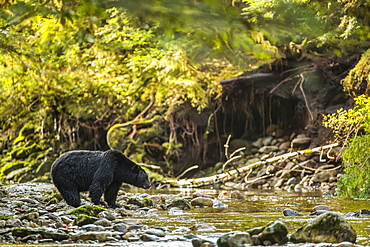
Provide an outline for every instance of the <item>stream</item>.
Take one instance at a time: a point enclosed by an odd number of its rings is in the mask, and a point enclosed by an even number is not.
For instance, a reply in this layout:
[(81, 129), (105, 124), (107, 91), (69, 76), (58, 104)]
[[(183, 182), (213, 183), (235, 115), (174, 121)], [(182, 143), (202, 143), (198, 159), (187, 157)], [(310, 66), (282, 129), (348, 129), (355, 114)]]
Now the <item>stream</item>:
[[(116, 243), (84, 244), (64, 244), (63, 246), (147, 246), (154, 247), (185, 246), (189, 247), (193, 246), (190, 240), (184, 241), (184, 235), (188, 234), (193, 234), (203, 239), (209, 240), (216, 243), (218, 238), (223, 234), (232, 231), (244, 231), (256, 227), (264, 226), (271, 221), (279, 220), (283, 222), (288, 229), (289, 233), (301, 226), (308, 221), (312, 220), (316, 216), (309, 216), (311, 209), (318, 205), (325, 205), (330, 207), (332, 211), (337, 211), (344, 214), (362, 209), (370, 209), (370, 204), (368, 200), (343, 199), (339, 199), (329, 194), (324, 194), (320, 192), (302, 193), (292, 193), (284, 191), (243, 191), (247, 198), (246, 200), (229, 199), (221, 201), (229, 206), (226, 208), (214, 208), (210, 207), (202, 208), (195, 208), (179, 215), (169, 215), (167, 210), (160, 210), (149, 217), (142, 209), (133, 210), (134, 215), (127, 220), (135, 221), (141, 225), (146, 225), (150, 227), (166, 227), (171, 234), (167, 234), (166, 237), (157, 242), (131, 242), (121, 241)], [(345, 218), (355, 230), (357, 234), (357, 240), (356, 245), (361, 246), (370, 246), (370, 216), (362, 216), (358, 218)], [(146, 191), (138, 189), (131, 189), (130, 193), (147, 193), (152, 195), (165, 194), (183, 195), (188, 198), (191, 198), (193, 193), (197, 192), (204, 195), (217, 197), (222, 191), (210, 189), (174, 189), (150, 190)], [(213, 231), (200, 231), (195, 230), (175, 233), (177, 230), (192, 228), (195, 224), (208, 223), (217, 229)], [(303, 216), (283, 216), (282, 211), (289, 207)], [(35, 246), (34, 244), (7, 244), (1, 243), (2, 246), (16, 246), (20, 247), (31, 246)], [(283, 246), (308, 246), (312, 247), (316, 244), (297, 244), (289, 243)], [(54, 243), (43, 243), (36, 246), (60, 246)]]

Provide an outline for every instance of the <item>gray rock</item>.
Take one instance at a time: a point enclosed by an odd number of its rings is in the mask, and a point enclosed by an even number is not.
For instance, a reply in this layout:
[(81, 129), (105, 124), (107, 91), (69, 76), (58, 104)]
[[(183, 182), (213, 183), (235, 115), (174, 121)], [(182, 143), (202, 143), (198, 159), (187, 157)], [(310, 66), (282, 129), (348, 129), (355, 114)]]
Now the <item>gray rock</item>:
[(218, 238), (217, 243), (218, 247), (242, 247), (246, 245), (251, 245), (252, 243), (252, 241), (248, 232), (233, 231), (235, 232), (230, 232), (223, 235)]
[(12, 235), (18, 237), (25, 237), (31, 235), (39, 234), (42, 238), (47, 239), (51, 238), (52, 239), (56, 241), (61, 241), (69, 238), (69, 235), (63, 232), (42, 228), (35, 228), (21, 227), (17, 227), (12, 229)]
[(79, 234), (78, 239), (85, 241), (90, 240), (96, 240), (100, 242), (103, 242), (108, 240), (108, 237), (112, 237), (112, 236), (111, 232), (107, 231), (96, 231), (94, 232), (86, 232)]
[(339, 213), (329, 211), (317, 217), (311, 222), (304, 226), (298, 229), (291, 234), (291, 241), (294, 243), (301, 243), (305, 242), (318, 243), (324, 242), (329, 243), (338, 243), (347, 241), (354, 243), (356, 242), (356, 234), (354, 230), (351, 225), (349, 225)]
[(12, 228), (15, 227), (19, 227), (23, 225), (20, 219), (11, 218), (11, 219), (6, 220), (5, 226), (8, 227)]
[(123, 223), (118, 223), (114, 225), (113, 228), (115, 231), (121, 232), (125, 233), (127, 230), (127, 225), (126, 225)]
[(299, 136), (298, 137), (292, 140), (291, 144), (293, 148), (300, 148), (307, 147), (311, 142), (311, 138), (307, 137), (303, 137)]
[(112, 224), (108, 219), (104, 218), (103, 218), (101, 219), (100, 219), (94, 222), (95, 225), (99, 225), (104, 227), (108, 227), (112, 225)]
[(100, 225), (92, 224), (88, 224), (81, 227), (81, 229), (85, 231), (105, 231), (105, 227), (104, 227)]
[(165, 237), (166, 234), (165, 233), (163, 230), (154, 228), (151, 228), (147, 230), (146, 229), (145, 233), (150, 235), (154, 235), (158, 237)]
[(159, 239), (159, 237), (157, 236), (144, 233), (144, 234), (141, 235), (140, 239), (143, 241), (158, 241)]
[(104, 218), (110, 221), (111, 221), (115, 220), (115, 216), (110, 212), (106, 211), (103, 211), (99, 213), (98, 216), (100, 218)]
[(283, 210), (283, 215), (286, 216), (302, 216), (302, 215), (291, 209), (287, 208)]
[(68, 225), (74, 221), (74, 220), (67, 216), (64, 216), (64, 215), (60, 217), (63, 223), (67, 225)]
[(283, 222), (279, 221), (273, 221), (275, 222), (270, 222), (258, 236), (259, 236), (259, 240), (266, 245), (267, 241), (271, 245), (276, 244), (276, 243), (280, 245), (284, 244), (288, 242), (288, 236), (287, 238), (288, 231), (286, 227)]

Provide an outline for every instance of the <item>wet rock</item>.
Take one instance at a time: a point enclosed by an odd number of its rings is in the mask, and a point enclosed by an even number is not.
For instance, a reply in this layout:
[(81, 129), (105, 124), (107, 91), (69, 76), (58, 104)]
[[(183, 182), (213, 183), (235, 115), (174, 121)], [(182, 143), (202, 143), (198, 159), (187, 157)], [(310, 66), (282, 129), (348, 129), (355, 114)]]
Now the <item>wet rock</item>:
[[(280, 245), (284, 244), (288, 242), (288, 236), (287, 238), (288, 231), (286, 227), (283, 222), (279, 221), (273, 221), (275, 222), (270, 222), (258, 236), (261, 243), (263, 243), (266, 245), (271, 245), (276, 244), (276, 243)], [(265, 244), (268, 242), (270, 244)]]
[(213, 205), (213, 200), (211, 198), (201, 197), (197, 197), (193, 199), (192, 199), (190, 203), (191, 203), (192, 206), (205, 207), (212, 207)]
[(230, 232), (223, 235), (218, 238), (217, 242), (217, 246), (220, 247), (242, 247), (246, 245), (251, 245), (252, 243), (252, 241), (248, 232), (247, 232), (233, 231), (235, 232)]
[(360, 218), (360, 216), (369, 215), (370, 215), (370, 210), (368, 209), (361, 209), (355, 212), (355, 214), (357, 214)]
[(244, 200), (246, 200), (246, 196), (241, 192), (237, 190), (234, 191), (233, 191), (230, 193), (230, 197), (233, 199)]
[(301, 243), (305, 242), (318, 243), (324, 242), (329, 243), (338, 243), (347, 241), (350, 242), (355, 243), (356, 239), (356, 234), (352, 226), (347, 223), (341, 215), (335, 212), (331, 212), (329, 211), (317, 217), (311, 222), (304, 226), (298, 229), (291, 234), (291, 241), (295, 243)]
[(191, 205), (188, 200), (184, 199), (175, 199), (168, 205), (167, 206), (168, 208), (173, 207), (175, 207), (179, 208), (183, 210), (190, 210), (192, 208)]
[(118, 223), (113, 226), (113, 230), (124, 233), (127, 232), (127, 228), (128, 228), (126, 224), (122, 223)]
[(314, 207), (311, 212), (318, 211), (318, 210), (329, 211), (331, 210), (329, 206), (323, 205), (318, 205)]
[(286, 216), (302, 216), (302, 215), (295, 211), (291, 209), (287, 208), (283, 210), (283, 215)]

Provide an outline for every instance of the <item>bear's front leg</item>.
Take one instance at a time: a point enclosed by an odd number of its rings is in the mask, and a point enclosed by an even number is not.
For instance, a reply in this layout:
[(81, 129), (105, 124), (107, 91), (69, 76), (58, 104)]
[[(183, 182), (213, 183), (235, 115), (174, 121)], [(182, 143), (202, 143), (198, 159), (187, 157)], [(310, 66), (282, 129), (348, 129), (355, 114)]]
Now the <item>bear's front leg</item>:
[(89, 188), (89, 197), (90, 197), (92, 202), (96, 205), (105, 205), (105, 204), (102, 200), (101, 202), (101, 198), (105, 189), (104, 186), (99, 183), (93, 183)]
[(104, 198), (106, 202), (107, 202), (109, 206), (113, 208), (117, 208), (121, 207), (120, 204), (116, 203), (116, 200), (119, 189), (122, 183), (118, 182), (112, 182), (107, 188), (104, 193)]

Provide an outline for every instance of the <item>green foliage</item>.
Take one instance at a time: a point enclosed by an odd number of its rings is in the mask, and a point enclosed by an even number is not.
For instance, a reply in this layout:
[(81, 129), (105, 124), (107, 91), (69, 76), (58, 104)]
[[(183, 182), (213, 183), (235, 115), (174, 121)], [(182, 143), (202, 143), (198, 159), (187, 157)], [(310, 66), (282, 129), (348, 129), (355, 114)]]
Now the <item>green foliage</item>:
[[(356, 106), (352, 109), (346, 111), (342, 109), (336, 113), (324, 117), (324, 125), (333, 129), (339, 139), (340, 138), (346, 141), (346, 147), (343, 156), (343, 161), (346, 166), (345, 170), (346, 174), (339, 180), (339, 195), (343, 197), (345, 196), (365, 198), (370, 198), (370, 99), (363, 95), (356, 98), (355, 99)], [(365, 133), (361, 135), (357, 134), (361, 131)]]
[(1, 33), (5, 39), (14, 40), (12, 48), (0, 54), (0, 73), (2, 77), (0, 103), (0, 118), (2, 133), (0, 162), (3, 167), (0, 176), (10, 178), (8, 173), (18, 170), (18, 179), (27, 173), (35, 174), (45, 163), (45, 159), (53, 159), (61, 152), (72, 149), (92, 149), (105, 138), (106, 128), (118, 122), (126, 122), (132, 119), (154, 101), (153, 108), (146, 114), (151, 117), (157, 114), (165, 116), (168, 111), (185, 102), (189, 102), (200, 111), (208, 105), (210, 97), (219, 91), (219, 86), (210, 73), (200, 71), (201, 65), (190, 60), (185, 51), (168, 43), (165, 48), (154, 35), (155, 27), (147, 29), (135, 27), (125, 13), (114, 8), (96, 16), (87, 15), (84, 8), (78, 8), (64, 23), (60, 22), (57, 16), (51, 15), (47, 17), (37, 16), (24, 20), (21, 24), (9, 27), (9, 31)]
[(353, 95), (366, 94), (368, 97), (370, 94), (370, 49), (363, 54), (361, 58), (353, 69), (351, 69), (348, 75), (343, 81), (343, 85), (346, 91), (350, 92)]

